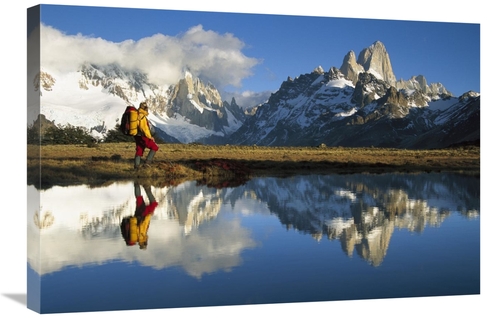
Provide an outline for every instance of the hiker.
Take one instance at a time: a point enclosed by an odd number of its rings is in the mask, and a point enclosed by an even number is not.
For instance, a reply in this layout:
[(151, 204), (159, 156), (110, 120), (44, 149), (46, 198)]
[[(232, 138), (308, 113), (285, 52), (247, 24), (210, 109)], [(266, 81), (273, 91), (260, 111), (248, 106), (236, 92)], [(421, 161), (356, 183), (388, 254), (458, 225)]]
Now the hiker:
[(141, 102), (138, 111), (138, 133), (134, 137), (136, 145), (136, 150), (134, 164), (134, 169), (139, 169), (140, 167), (142, 157), (146, 148), (150, 149), (144, 164), (142, 165), (149, 168), (155, 154), (159, 148), (155, 141), (154, 137), (152, 135), (149, 122), (147, 118), (148, 114), (148, 107), (146, 102)]
[(136, 208), (134, 216), (125, 218), (122, 220), (121, 229), (123, 238), (128, 246), (139, 244), (139, 248), (144, 250), (147, 249), (148, 239), (147, 230), (148, 232), (151, 216), (153, 215), (154, 211), (158, 205), (158, 203), (152, 193), (150, 185), (145, 185), (143, 186), (147, 195), (149, 204), (147, 204), (141, 192), (141, 185), (136, 181), (134, 184), (134, 193), (136, 200)]

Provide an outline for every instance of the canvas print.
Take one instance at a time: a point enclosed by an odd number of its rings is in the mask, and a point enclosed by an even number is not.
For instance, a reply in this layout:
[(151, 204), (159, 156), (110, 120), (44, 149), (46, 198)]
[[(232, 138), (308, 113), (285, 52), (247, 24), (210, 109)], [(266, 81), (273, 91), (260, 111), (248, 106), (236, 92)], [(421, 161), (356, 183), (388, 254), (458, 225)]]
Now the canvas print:
[(40, 314), (243, 305), (276, 304), (446, 296), (480, 295), (480, 24), (431, 22), (59, 5), (38, 5), (27, 9), (27, 175), (27, 308)]

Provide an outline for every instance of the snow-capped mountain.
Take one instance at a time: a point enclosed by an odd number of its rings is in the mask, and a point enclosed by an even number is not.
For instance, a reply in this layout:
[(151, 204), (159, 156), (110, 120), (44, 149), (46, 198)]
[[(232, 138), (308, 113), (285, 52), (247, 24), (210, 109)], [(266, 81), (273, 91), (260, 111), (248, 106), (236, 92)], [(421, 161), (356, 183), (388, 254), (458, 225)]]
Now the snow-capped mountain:
[(285, 80), (277, 91), (273, 93), (265, 103), (255, 106), (249, 111), (243, 111), (236, 103), (234, 99), (230, 102), (223, 101), (219, 92), (213, 85), (205, 83), (186, 70), (184, 78), (173, 85), (159, 85), (149, 82), (147, 74), (125, 69), (119, 65), (95, 65), (87, 62), (76, 71), (61, 74), (42, 68), (33, 80), (33, 91), (39, 93), (41, 114), (54, 124), (86, 127), (98, 139), (104, 139), (108, 132), (115, 128), (126, 105), (137, 105), (146, 100), (150, 106), (150, 118), (160, 138), (168, 142), (220, 144), (230, 143), (235, 144), (279, 146), (370, 146), (412, 148), (438, 148), (463, 143), (479, 143), (480, 105), (480, 94), (475, 92), (466, 92), (458, 97), (453, 96), (441, 83), (428, 83), (423, 75), (414, 76), (407, 80), (396, 80), (387, 51), (382, 43), (378, 41), (361, 51), (357, 59), (353, 50), (347, 53), (340, 68), (332, 67), (326, 72), (320, 65), (310, 73)]
[[(350, 256), (357, 252), (371, 264), (378, 266), (385, 257), (393, 232), (399, 228), (419, 233), (429, 226), (438, 227), (454, 212), (470, 219), (479, 216), (479, 179), (471, 176), (428, 173), (407, 175), (402, 174), (308, 175), (297, 176), (292, 179), (274, 178), (256, 178), (239, 187), (218, 189), (199, 185), (192, 180), (176, 186), (151, 187), (151, 192), (159, 204), (155, 210), (149, 231), (149, 250), (160, 252), (144, 254), (140, 249), (126, 246), (120, 232), (120, 223), (123, 218), (135, 214), (134, 182), (119, 182), (100, 187), (81, 185), (38, 190), (33, 186), (28, 186), (28, 195), (43, 199), (43, 206), (36, 206), (37, 200), (28, 200), (28, 262), (40, 275), (55, 272), (66, 266), (81, 266), (91, 264), (101, 264), (114, 260), (134, 261), (159, 269), (179, 265), (192, 276), (199, 277), (206, 273), (232, 268), (237, 265), (240, 253), (257, 245), (251, 233), (234, 217), (220, 217), (226, 213), (274, 215), (283, 226), (319, 239), (340, 240), (343, 251)], [(140, 186), (143, 196), (146, 188)]]
[(387, 52), (381, 42), (375, 42), (370, 48), (363, 50), (356, 62), (352, 51), (347, 54), (340, 69), (332, 66), (326, 73), (320, 66), (311, 72), (283, 82), (279, 90), (271, 95), (268, 102), (259, 107), (254, 116), (248, 119), (238, 131), (230, 136), (230, 143), (275, 146), (316, 146), (322, 144), (329, 146), (367, 146), (409, 148), (439, 148), (462, 143), (479, 143), (480, 105), (479, 93), (467, 92), (456, 98), (440, 83), (427, 84), (425, 77), (421, 75), (413, 77), (407, 81), (395, 79)]
[(140, 102), (147, 101), (150, 111), (149, 118), (161, 138), (167, 141), (187, 143), (206, 138), (212, 135), (223, 137), (233, 132), (242, 125), (245, 115), (243, 111), (233, 100), (231, 103), (223, 102), (217, 90), (210, 84), (206, 85), (186, 70), (185, 77), (175, 85), (157, 85), (148, 81), (147, 75), (136, 71), (128, 71), (115, 64), (111, 65), (99, 66), (88, 63), (81, 66), (79, 70), (63, 74), (59, 74), (49, 70), (42, 69), (35, 80), (33, 89), (40, 94), (40, 112), (48, 120), (57, 125), (69, 125), (87, 128), (96, 139), (103, 139), (109, 131), (116, 127), (126, 106), (131, 105), (138, 107)]

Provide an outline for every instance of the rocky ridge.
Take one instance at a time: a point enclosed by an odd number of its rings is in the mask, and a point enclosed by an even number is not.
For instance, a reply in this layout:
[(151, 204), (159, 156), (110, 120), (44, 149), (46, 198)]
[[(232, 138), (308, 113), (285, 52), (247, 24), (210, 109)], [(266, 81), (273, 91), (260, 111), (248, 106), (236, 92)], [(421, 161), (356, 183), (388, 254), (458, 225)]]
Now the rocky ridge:
[[(65, 81), (47, 71), (41, 71), (33, 81), (34, 91), (39, 91), (44, 114), (48, 120), (59, 124), (66, 119), (59, 109), (43, 104), (48, 95), (52, 96), (51, 104), (58, 104), (69, 112), (73, 110), (77, 113), (67, 117), (67, 124), (82, 125), (70, 121), (71, 116), (80, 119), (89, 114), (96, 118), (87, 128), (97, 131), (104, 137), (115, 125), (123, 105), (147, 101), (154, 116), (154, 123), (161, 139), (170, 142), (220, 144), (264, 145), (269, 146), (315, 146), (321, 144), (329, 146), (374, 146), (415, 148), (442, 147), (463, 142), (479, 143), (479, 93), (467, 92), (456, 98), (440, 83), (428, 83), (423, 75), (414, 76), (407, 80), (396, 80), (387, 50), (379, 40), (361, 51), (357, 59), (353, 50), (347, 53), (340, 68), (330, 67), (326, 72), (320, 65), (310, 73), (287, 78), (266, 102), (244, 111), (237, 104), (234, 98), (229, 102), (223, 101), (219, 92), (212, 84), (203, 82), (186, 70), (184, 78), (174, 85), (159, 85), (149, 82), (147, 75), (133, 70), (126, 70), (117, 65), (96, 65), (85, 62), (78, 71), (76, 83), (64, 83), (82, 99), (88, 98), (89, 109), (70, 109), (63, 101), (58, 101), (55, 89)], [(95, 97), (85, 97), (92, 91), (95, 95), (96, 89), (103, 96), (112, 96), (114, 100), (105, 105), (95, 105)], [(198, 133), (187, 133), (194, 126)], [(461, 129), (456, 128), (456, 122), (461, 122)]]

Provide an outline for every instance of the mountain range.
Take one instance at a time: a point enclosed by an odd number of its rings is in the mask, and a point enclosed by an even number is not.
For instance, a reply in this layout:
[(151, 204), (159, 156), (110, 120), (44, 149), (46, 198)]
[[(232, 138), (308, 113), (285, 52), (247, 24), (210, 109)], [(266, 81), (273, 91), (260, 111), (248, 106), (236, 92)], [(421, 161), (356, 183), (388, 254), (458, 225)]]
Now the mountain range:
[[(290, 179), (278, 178), (256, 178), (239, 187), (219, 189), (200, 185), (195, 181), (187, 181), (177, 186), (153, 187), (153, 193), (159, 203), (151, 223), (149, 251), (161, 251), (146, 255), (137, 249), (137, 254), (126, 248), (121, 237), (119, 222), (125, 217), (133, 214), (135, 210), (134, 184), (127, 182), (110, 183), (100, 187), (82, 185), (49, 188), (41, 190), (29, 185), (28, 192), (34, 196), (43, 194), (43, 207), (33, 206), (37, 200), (28, 200), (28, 263), (40, 274), (52, 273), (66, 266), (82, 266), (94, 263), (106, 263), (112, 260), (136, 261), (158, 269), (181, 265), (189, 274), (198, 277), (214, 270), (214, 263), (226, 268), (235, 263), (230, 260), (244, 250), (258, 245), (246, 226), (234, 221), (237, 214), (275, 216), (283, 227), (320, 240), (339, 241), (339, 246), (349, 258), (357, 254), (374, 266), (378, 266), (384, 259), (397, 231), (404, 230), (420, 234), (430, 227), (436, 229), (453, 220), (455, 214), (472, 219), (479, 217), (479, 179), (465, 175), (436, 173), (406, 175), (400, 174), (302, 175)], [(71, 249), (69, 257), (60, 255)], [(46, 244), (39, 244), (41, 236)], [(73, 198), (63, 202), (60, 198)], [(229, 212), (231, 217), (221, 216)]]
[(102, 140), (118, 123), (125, 106), (138, 104), (145, 100), (149, 105), (151, 122), (156, 127), (157, 136), (165, 142), (184, 143), (231, 144), (273, 146), (320, 146), (413, 148), (418, 149), (442, 148), (460, 144), (480, 144), (480, 93), (471, 91), (465, 92), (456, 98), (440, 83), (428, 83), (423, 75), (414, 76), (407, 80), (397, 80), (392, 68), (388, 52), (379, 40), (356, 55), (352, 50), (346, 54), (340, 68), (332, 67), (326, 72), (320, 65), (309, 73), (284, 80), (278, 90), (270, 95), (267, 101), (245, 110), (238, 106), (234, 98), (230, 101), (223, 101), (219, 92), (211, 83), (205, 83), (186, 69), (184, 78), (174, 85), (159, 85), (149, 81), (147, 74), (132, 70), (128, 70), (116, 64), (100, 65), (85, 63), (76, 70), (64, 73), (42, 68), (34, 78), (27, 92), (37, 96), (30, 103), (40, 103), (40, 119), (55, 125), (68, 125), (85, 127), (97, 139)]

